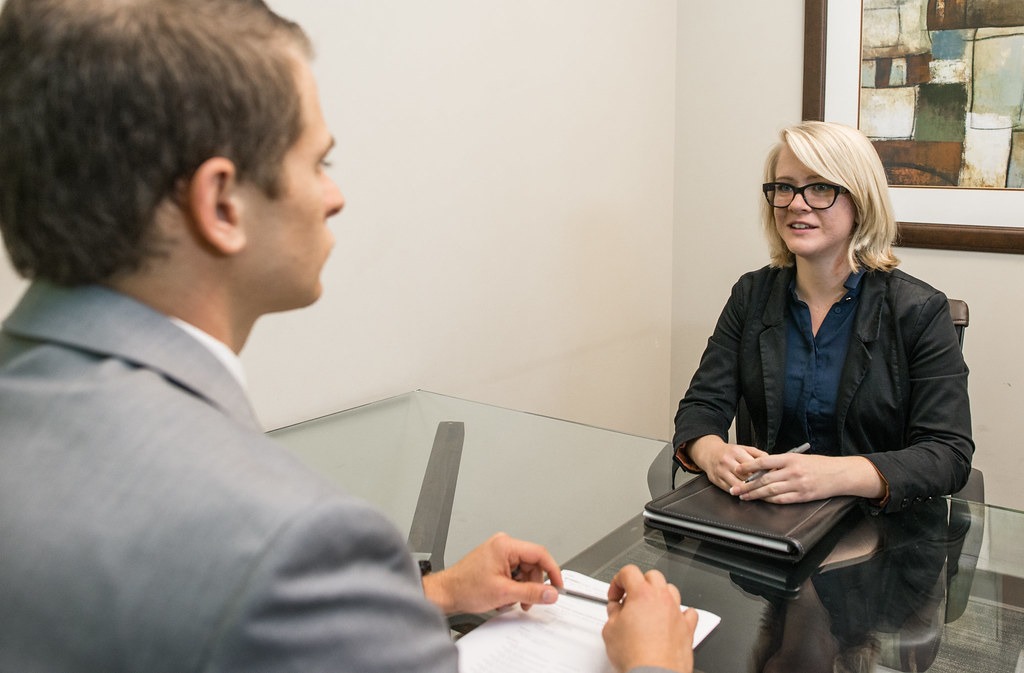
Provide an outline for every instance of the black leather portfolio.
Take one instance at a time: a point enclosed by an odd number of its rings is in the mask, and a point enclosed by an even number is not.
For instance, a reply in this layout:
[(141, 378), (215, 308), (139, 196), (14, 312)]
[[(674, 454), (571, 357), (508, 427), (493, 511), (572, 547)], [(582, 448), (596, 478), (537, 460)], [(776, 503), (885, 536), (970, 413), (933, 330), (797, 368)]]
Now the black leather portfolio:
[(644, 521), (651, 527), (754, 554), (797, 563), (856, 505), (856, 497), (845, 496), (804, 503), (780, 505), (759, 501), (743, 501), (712, 484), (705, 475), (701, 475), (672, 491), (653, 500), (645, 506)]
[(843, 537), (864, 518), (860, 508), (854, 508), (797, 562), (775, 559), (705, 541), (687, 539), (683, 534), (648, 527), (644, 534), (645, 543), (659, 549), (671, 550), (675, 555), (688, 555), (696, 562), (728, 571), (733, 582), (748, 592), (759, 595), (786, 598), (796, 597), (805, 581), (818, 570), (820, 565)]

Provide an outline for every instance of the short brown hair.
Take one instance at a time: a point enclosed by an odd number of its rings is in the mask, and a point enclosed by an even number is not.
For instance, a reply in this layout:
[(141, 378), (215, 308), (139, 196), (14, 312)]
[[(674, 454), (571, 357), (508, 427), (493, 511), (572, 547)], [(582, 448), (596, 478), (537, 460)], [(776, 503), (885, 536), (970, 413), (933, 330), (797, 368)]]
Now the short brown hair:
[(233, 160), (240, 180), (249, 180), (274, 197), (283, 155), (301, 134), (301, 109), (294, 74), (296, 53), (310, 57), (310, 43), (297, 25), (274, 14), (261, 0), (7, 0), (0, 14), (0, 225), (14, 267), (24, 276), (70, 285), (102, 281), (119, 272), (136, 270), (160, 249), (151, 227), (156, 208), (207, 159), (219, 155)]
[[(848, 189), (856, 211), (855, 221), (846, 256), (852, 272), (862, 268), (887, 271), (896, 267), (900, 261), (891, 250), (898, 232), (883, 165), (870, 141), (859, 130), (837, 123), (806, 121), (783, 129), (780, 133), (780, 140), (770, 151), (765, 163), (764, 182), (774, 182), (778, 157), (783, 147), (788, 147), (802, 164), (826, 180)], [(771, 265), (778, 267), (792, 266), (794, 258), (776, 229), (774, 208), (762, 198), (762, 226), (770, 244)]]

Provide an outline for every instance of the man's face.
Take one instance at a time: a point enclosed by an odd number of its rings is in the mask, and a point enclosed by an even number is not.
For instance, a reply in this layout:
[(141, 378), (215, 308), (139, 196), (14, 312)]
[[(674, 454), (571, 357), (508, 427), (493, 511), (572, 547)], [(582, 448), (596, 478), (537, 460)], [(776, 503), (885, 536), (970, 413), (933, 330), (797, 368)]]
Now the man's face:
[(301, 103), (303, 127), (300, 136), (285, 154), (279, 180), (281, 193), (275, 198), (269, 198), (253, 185), (245, 185), (240, 189), (246, 194), (244, 218), (247, 237), (246, 252), (248, 260), (247, 287), (242, 288), (246, 301), (252, 304), (257, 314), (293, 309), (313, 303), (322, 293), (320, 274), (334, 242), (333, 235), (326, 225), (327, 219), (340, 212), (344, 205), (344, 196), (325, 171), (326, 157), (333, 145), (333, 139), (328, 129), (320, 106), (317, 88), (311, 71), (304, 59), (296, 58), (296, 81)]

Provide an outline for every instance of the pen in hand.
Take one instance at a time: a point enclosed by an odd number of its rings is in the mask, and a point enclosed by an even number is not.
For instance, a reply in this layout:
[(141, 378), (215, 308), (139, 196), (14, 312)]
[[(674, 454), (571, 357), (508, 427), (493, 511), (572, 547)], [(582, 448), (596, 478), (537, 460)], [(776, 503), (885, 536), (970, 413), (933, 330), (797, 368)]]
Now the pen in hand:
[(607, 605), (609, 601), (607, 597), (602, 597), (594, 594), (583, 592), (568, 588), (558, 588), (559, 594), (583, 599), (598, 603)]
[[(803, 453), (810, 449), (810, 443), (805, 443), (787, 451), (784, 453)], [(759, 470), (745, 479), (745, 483), (751, 482), (767, 473), (770, 470)]]

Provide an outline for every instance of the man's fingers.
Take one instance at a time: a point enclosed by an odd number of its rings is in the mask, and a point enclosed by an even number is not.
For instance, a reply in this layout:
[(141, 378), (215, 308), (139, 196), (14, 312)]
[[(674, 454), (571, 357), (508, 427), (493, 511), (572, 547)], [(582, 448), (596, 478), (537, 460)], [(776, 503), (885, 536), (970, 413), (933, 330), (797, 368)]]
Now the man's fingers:
[(558, 590), (549, 584), (545, 584), (536, 582), (514, 582), (510, 588), (508, 594), (511, 603), (519, 603), (524, 610), (528, 610), (533, 604), (550, 604), (558, 601)]
[(616, 574), (612, 580), (609, 587), (608, 597), (611, 602), (619, 602), (626, 594), (631, 586), (635, 587), (644, 581), (644, 575), (636, 565), (628, 564), (620, 569)]

